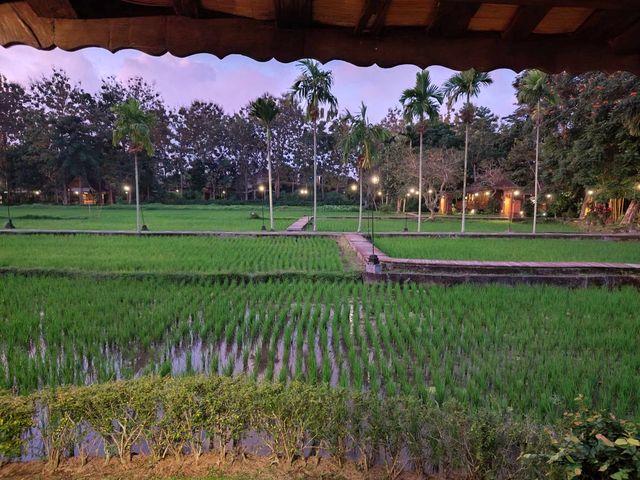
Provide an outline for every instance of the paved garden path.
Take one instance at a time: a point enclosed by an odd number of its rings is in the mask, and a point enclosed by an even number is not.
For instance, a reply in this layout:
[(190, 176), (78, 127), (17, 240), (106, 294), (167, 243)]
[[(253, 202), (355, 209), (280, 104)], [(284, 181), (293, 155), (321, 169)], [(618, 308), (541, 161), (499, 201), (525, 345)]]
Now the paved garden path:
[(311, 216), (303, 216), (290, 225), (286, 230), (289, 232), (297, 232), (304, 231), (304, 230), (313, 217)]

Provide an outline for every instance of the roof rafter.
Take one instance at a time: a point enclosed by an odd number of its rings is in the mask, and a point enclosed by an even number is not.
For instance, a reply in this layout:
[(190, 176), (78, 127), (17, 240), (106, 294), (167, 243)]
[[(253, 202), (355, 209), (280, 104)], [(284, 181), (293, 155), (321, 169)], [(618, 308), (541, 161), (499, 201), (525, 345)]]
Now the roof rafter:
[(365, 0), (363, 7), (363, 9), (356, 27), (356, 33), (369, 33), (380, 34), (384, 26), (386, 15), (392, 0)]
[(549, 11), (551, 7), (524, 5), (519, 7), (506, 30), (502, 34), (503, 39), (522, 39), (528, 37), (543, 19)]
[(174, 10), (177, 15), (184, 16), (192, 18), (197, 18), (201, 17), (202, 13), (202, 8), (199, 0), (173, 0), (173, 6)]
[(439, 0), (436, 7), (434, 19), (428, 29), (429, 34), (433, 36), (446, 37), (455, 37), (460, 36), (467, 32), (469, 23), (481, 6), (481, 1), (467, 2), (457, 2), (449, 0)]
[(26, 1), (32, 9), (39, 17), (52, 18), (66, 18), (68, 19), (79, 18), (75, 10), (69, 0), (26, 0)]
[(640, 52), (640, 20), (635, 22), (632, 26), (610, 42), (611, 48), (617, 53), (636, 53)]
[(274, 0), (274, 4), (276, 15), (276, 23), (279, 28), (297, 28), (309, 26), (312, 22), (312, 0)]

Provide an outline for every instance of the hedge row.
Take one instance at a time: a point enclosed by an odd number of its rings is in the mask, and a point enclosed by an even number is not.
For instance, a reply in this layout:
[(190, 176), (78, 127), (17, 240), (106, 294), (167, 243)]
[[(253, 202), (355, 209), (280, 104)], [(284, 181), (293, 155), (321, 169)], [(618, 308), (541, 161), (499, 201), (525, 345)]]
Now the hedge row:
[(196, 460), (206, 451), (214, 451), (222, 457), (238, 453), (240, 448), (248, 448), (248, 438), (253, 439), (252, 448), (266, 449), (276, 462), (289, 465), (299, 458), (326, 455), (339, 465), (349, 458), (356, 458), (364, 470), (379, 463), (390, 478), (395, 478), (403, 471), (412, 469), (422, 474), (452, 472), (475, 478), (538, 478), (542, 476), (533, 463), (520, 461), (522, 453), (543, 451), (548, 438), (539, 426), (490, 411), (470, 412), (453, 403), (441, 406), (410, 397), (384, 398), (327, 387), (302, 384), (256, 383), (244, 378), (194, 376), (178, 378), (149, 377), (82, 387), (68, 387), (37, 392), (28, 397), (0, 396), (0, 462), (18, 458), (35, 438), (41, 439), (43, 454), (54, 469), (63, 457), (77, 454), (84, 460), (102, 446), (107, 457), (117, 457), (124, 464), (129, 462), (133, 452), (144, 452), (156, 460), (169, 456), (193, 455)]

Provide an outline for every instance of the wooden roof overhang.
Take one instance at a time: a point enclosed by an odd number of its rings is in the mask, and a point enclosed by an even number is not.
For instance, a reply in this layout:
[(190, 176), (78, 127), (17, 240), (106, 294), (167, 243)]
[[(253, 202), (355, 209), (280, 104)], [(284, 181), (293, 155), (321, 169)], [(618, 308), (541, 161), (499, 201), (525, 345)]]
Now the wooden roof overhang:
[(539, 68), (549, 72), (603, 70), (608, 71), (625, 70), (640, 74), (640, 0), (498, 0), (486, 1), (460, 0), (28, 0), (14, 1), (0, 0), (0, 45), (26, 44), (39, 49), (63, 48), (68, 51), (93, 46), (115, 51), (130, 48), (158, 56), (167, 52), (180, 57), (205, 52), (221, 57), (231, 54), (242, 54), (261, 61), (273, 58), (283, 62), (312, 57), (322, 62), (339, 59), (361, 66), (376, 64), (383, 67), (412, 64), (422, 67), (441, 65), (459, 70), (474, 67), (478, 70)]

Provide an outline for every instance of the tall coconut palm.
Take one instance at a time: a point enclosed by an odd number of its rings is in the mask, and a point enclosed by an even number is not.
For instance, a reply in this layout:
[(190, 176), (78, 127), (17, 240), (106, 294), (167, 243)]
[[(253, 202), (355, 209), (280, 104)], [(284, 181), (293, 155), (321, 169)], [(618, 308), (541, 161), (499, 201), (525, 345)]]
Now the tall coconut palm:
[(115, 114), (115, 122), (113, 132), (113, 145), (116, 146), (123, 142), (128, 153), (133, 154), (134, 158), (135, 180), (136, 218), (136, 230), (139, 234), (141, 230), (146, 228), (141, 222), (139, 195), (138, 154), (144, 151), (149, 155), (153, 155), (154, 149), (151, 138), (151, 131), (154, 121), (154, 117), (152, 113), (144, 111), (139, 103), (136, 99), (130, 98), (125, 101), (113, 107), (112, 110)]
[[(333, 77), (332, 72), (321, 69), (319, 63), (309, 59), (298, 62), (301, 72), (291, 88), (294, 97), (306, 102), (306, 120), (312, 122), (313, 132), (313, 232), (317, 227), (317, 128), (318, 120), (324, 118), (330, 119), (337, 115), (337, 99), (331, 92)], [(323, 108), (325, 104), (328, 108), (325, 112)]]
[(343, 157), (345, 161), (352, 155), (356, 155), (359, 181), (359, 211), (357, 232), (361, 232), (362, 222), (363, 200), (363, 175), (364, 171), (370, 168), (373, 161), (377, 158), (380, 144), (388, 138), (388, 132), (382, 127), (378, 125), (372, 125), (367, 118), (367, 108), (364, 103), (361, 103), (360, 111), (355, 115), (352, 114), (347, 110), (344, 120), (348, 127), (347, 132), (339, 139), (339, 146), (343, 153)]
[(461, 113), (462, 120), (465, 125), (465, 139), (464, 162), (462, 213), (461, 232), (465, 233), (466, 209), (466, 193), (467, 179), (469, 136), (470, 126), (472, 122), (474, 114), (474, 108), (471, 102), (471, 98), (477, 96), (483, 86), (487, 86), (494, 83), (489, 74), (471, 69), (454, 74), (445, 84), (443, 88), (445, 94), (453, 104), (464, 97), (465, 103)]
[(537, 211), (539, 183), (538, 181), (539, 161), (540, 128), (542, 120), (542, 110), (545, 105), (555, 103), (556, 99), (555, 95), (549, 86), (547, 79), (547, 75), (542, 71), (533, 69), (528, 71), (520, 80), (517, 85), (518, 91), (518, 101), (529, 106), (536, 131), (535, 154), (534, 193), (534, 207), (532, 232), (536, 234), (537, 218)]
[(279, 112), (278, 108), (275, 101), (272, 97), (266, 95), (257, 99), (250, 104), (250, 115), (262, 124), (266, 131), (267, 142), (266, 146), (267, 150), (268, 182), (269, 209), (270, 221), (270, 230), (274, 230), (273, 204), (272, 191), (272, 177), (271, 154), (271, 124)]
[(439, 108), (442, 103), (444, 96), (440, 89), (435, 85), (431, 83), (430, 75), (427, 70), (423, 70), (416, 73), (416, 82), (414, 87), (404, 90), (400, 98), (400, 102), (403, 106), (405, 119), (408, 123), (412, 123), (417, 120), (416, 127), (419, 133), (419, 155), (418, 218), (417, 231), (421, 232), (422, 206), (423, 174), (423, 138), (426, 120), (434, 120), (438, 118)]

